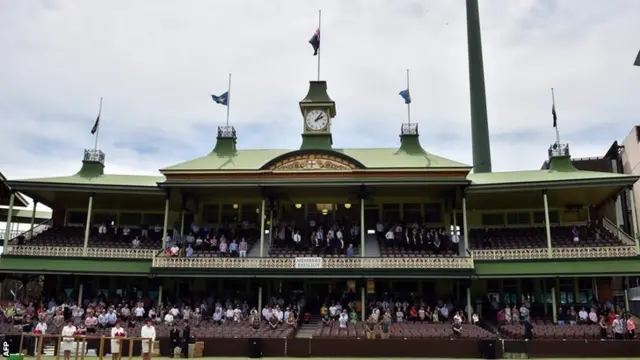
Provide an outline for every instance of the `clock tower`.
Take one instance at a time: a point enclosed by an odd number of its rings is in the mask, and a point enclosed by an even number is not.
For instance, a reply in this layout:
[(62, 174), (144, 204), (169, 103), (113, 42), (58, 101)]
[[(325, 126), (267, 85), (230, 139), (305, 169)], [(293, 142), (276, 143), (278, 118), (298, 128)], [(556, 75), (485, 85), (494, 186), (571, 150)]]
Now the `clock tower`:
[(336, 114), (335, 102), (327, 95), (327, 86), (326, 81), (310, 81), (310, 86), (307, 96), (299, 103), (303, 119), (303, 128), (301, 149), (331, 149), (332, 145), (331, 123)]

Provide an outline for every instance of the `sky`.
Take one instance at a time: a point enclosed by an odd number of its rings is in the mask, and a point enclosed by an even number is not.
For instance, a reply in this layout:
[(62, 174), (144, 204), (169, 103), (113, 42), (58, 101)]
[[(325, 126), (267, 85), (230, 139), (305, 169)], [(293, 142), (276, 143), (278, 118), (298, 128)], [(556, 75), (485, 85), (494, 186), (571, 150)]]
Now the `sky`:
[[(0, 144), (0, 171), (9, 179), (72, 175), (80, 169), (84, 148), (94, 148), (95, 137), (89, 133), (97, 114), (101, 96), (104, 100), (98, 146), (106, 155), (106, 172), (116, 174), (158, 174), (158, 169), (207, 154), (215, 145), (216, 127), (225, 124), (226, 108), (212, 102), (210, 95), (227, 91), (228, 73), (232, 73), (230, 122), (237, 130), (239, 148), (299, 148), (303, 121), (297, 102), (306, 96), (309, 80), (315, 80), (317, 63), (308, 41), (318, 25), (318, 9), (322, 9), (321, 79), (328, 81), (328, 90), (338, 109), (332, 125), (334, 147), (398, 147), (401, 123), (407, 120), (407, 110), (398, 92), (406, 87), (406, 69), (410, 69), (412, 101), (411, 120), (419, 123), (422, 146), (431, 153), (472, 164), (465, 0), (355, 0), (343, 1), (245, 0), (241, 1), (97, 0), (0, 0)], [(551, 87), (555, 88), (556, 104), (561, 141), (570, 144), (573, 157), (602, 156), (614, 140), (622, 140), (636, 123), (640, 109), (640, 68), (632, 66), (640, 44), (639, 0), (480, 0), (480, 9), (493, 171), (539, 169), (547, 155), (547, 148), (555, 139), (551, 113)]]

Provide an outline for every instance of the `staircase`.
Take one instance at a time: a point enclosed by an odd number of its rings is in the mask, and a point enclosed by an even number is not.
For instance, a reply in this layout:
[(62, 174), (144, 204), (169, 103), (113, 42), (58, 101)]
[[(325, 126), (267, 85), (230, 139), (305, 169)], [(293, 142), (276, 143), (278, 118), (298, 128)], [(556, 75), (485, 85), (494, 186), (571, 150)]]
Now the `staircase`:
[(296, 338), (299, 338), (308, 339), (312, 338), (313, 334), (318, 327), (320, 320), (321, 319), (319, 315), (312, 315), (312, 316), (309, 323), (307, 324), (302, 324), (298, 330), (296, 334)]
[(365, 237), (365, 257), (370, 258), (378, 258), (381, 256), (380, 251), (379, 245), (377, 241), (377, 235), (375, 234), (366, 234)]

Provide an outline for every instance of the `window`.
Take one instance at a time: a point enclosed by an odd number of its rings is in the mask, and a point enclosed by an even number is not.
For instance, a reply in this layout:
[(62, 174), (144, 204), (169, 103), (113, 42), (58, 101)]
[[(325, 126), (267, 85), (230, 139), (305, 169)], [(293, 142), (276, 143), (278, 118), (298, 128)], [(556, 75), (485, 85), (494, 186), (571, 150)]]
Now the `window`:
[(442, 222), (442, 214), (441, 210), (442, 210), (441, 204), (435, 203), (428, 203), (424, 205), (424, 223), (438, 223)]
[(143, 217), (143, 223), (149, 226), (162, 225), (164, 222), (164, 214), (145, 213)]
[(219, 212), (219, 205), (217, 204), (207, 204), (203, 205), (203, 220), (205, 224), (217, 224), (219, 219), (218, 220)]
[(417, 203), (407, 203), (403, 204), (403, 214), (404, 218), (403, 220), (407, 222), (418, 222), (421, 218), (421, 204)]
[(487, 226), (491, 226), (504, 225), (504, 214), (502, 213), (491, 213), (487, 214), (482, 214), (482, 224)]
[(238, 219), (238, 213), (239, 213), (237, 208), (234, 208), (233, 204), (223, 204), (222, 213), (222, 221), (225, 223), (234, 224), (232, 223), (237, 223)]
[(388, 223), (391, 222), (395, 222), (401, 220), (400, 217), (400, 209), (399, 204), (381, 204), (383, 211), (383, 217), (384, 221)]
[[(242, 221), (246, 221), (250, 224), (254, 223), (258, 223), (260, 221), (259, 217), (259, 213), (261, 205), (257, 204), (242, 204), (241, 212), (242, 214)], [(265, 212), (269, 213), (268, 212), (268, 203), (265, 207)]]
[(120, 213), (120, 225), (135, 226), (140, 226), (142, 222), (142, 214), (140, 213)]
[[(544, 224), (545, 222), (545, 216), (544, 211), (540, 211), (538, 212), (534, 212), (533, 215), (533, 219), (534, 223), (539, 224)], [(549, 220), (551, 224), (558, 223), (558, 211), (554, 210), (550, 210), (549, 213)]]
[(87, 212), (85, 211), (69, 211), (67, 214), (67, 223), (74, 224), (82, 224), (86, 223), (87, 217)]
[(516, 213), (507, 213), (507, 224), (512, 225), (529, 225), (530, 223), (530, 213), (524, 212), (520, 212)]

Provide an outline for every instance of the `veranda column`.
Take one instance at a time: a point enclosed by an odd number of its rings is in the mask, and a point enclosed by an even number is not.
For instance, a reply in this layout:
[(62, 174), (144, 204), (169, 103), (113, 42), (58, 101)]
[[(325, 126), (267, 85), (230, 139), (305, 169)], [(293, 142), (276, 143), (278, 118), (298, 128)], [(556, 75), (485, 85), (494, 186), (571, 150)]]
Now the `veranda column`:
[(84, 284), (82, 283), (79, 284), (78, 297), (77, 304), (78, 306), (82, 306), (83, 300), (83, 298)]
[(366, 301), (366, 282), (367, 280), (365, 278), (365, 286), (361, 287), (361, 319), (362, 321), (366, 321), (366, 310), (367, 306)]
[(93, 203), (94, 198), (95, 194), (91, 194), (89, 198), (87, 212), (87, 216), (86, 220), (84, 238), (83, 255), (87, 256), (88, 245), (91, 226), (92, 211)]
[(11, 192), (9, 202), (9, 206), (8, 210), (7, 219), (5, 225), (6, 226), (5, 231), (3, 245), (3, 252), (7, 252), (8, 248), (10, 233), (11, 224), (13, 209), (15, 197), (15, 193)]
[(463, 223), (463, 231), (465, 255), (466, 256), (469, 251), (468, 227), (468, 218), (467, 214), (466, 197), (466, 193), (462, 198)]
[(163, 231), (161, 235), (162, 237), (162, 249), (165, 249), (167, 244), (166, 243), (166, 237), (168, 233), (168, 226), (169, 206), (169, 197), (167, 197), (165, 201), (164, 221), (163, 222)]
[(550, 226), (549, 209), (548, 202), (548, 198), (546, 190), (544, 190), (543, 193), (544, 208), (545, 220), (545, 224), (547, 243), (547, 255), (548, 259), (553, 257), (552, 250), (552, 242)]
[(184, 229), (185, 213), (184, 208), (181, 212), (181, 219), (180, 232), (180, 236), (183, 237), (184, 235)]
[(31, 221), (30, 228), (30, 238), (33, 238), (33, 233), (35, 222), (36, 209), (37, 205), (38, 202), (34, 200), (34, 204), (33, 205)]
[(265, 199), (263, 198), (261, 202), (260, 219), (260, 249), (260, 257), (264, 257), (264, 248), (265, 226)]
[(466, 289), (467, 307), (467, 318), (470, 324), (474, 323), (473, 322), (472, 318), (473, 312), (472, 302), (471, 295), (471, 281), (469, 281)]
[(629, 291), (628, 293), (629, 285), (629, 279), (628, 277), (624, 277), (623, 279), (624, 287), (624, 298), (625, 310), (628, 311), (630, 310), (629, 297)]
[(632, 219), (632, 235), (634, 239), (636, 247), (636, 252), (640, 254), (640, 245), (638, 237), (638, 224), (636, 206), (635, 196), (633, 186), (630, 186), (629, 189), (629, 193), (628, 193)]
[(556, 289), (557, 288), (553, 287), (551, 289), (552, 305), (551, 303), (552, 309), (552, 315), (553, 323), (556, 324), (557, 324), (557, 316)]
[(163, 285), (159, 285), (158, 292), (158, 306), (162, 304), (163, 292)]
[(257, 310), (259, 318), (260, 317), (262, 317), (262, 303), (263, 291), (262, 286), (259, 286), (258, 289), (258, 303), (257, 301), (258, 306)]
[(360, 198), (360, 231), (361, 253), (361, 257), (365, 257), (365, 238), (366, 234), (365, 219), (365, 207), (364, 202), (365, 204), (364, 198)]
[(273, 221), (273, 212), (271, 209), (270, 213), (269, 224), (269, 245), (273, 244), (273, 234), (274, 230)]

